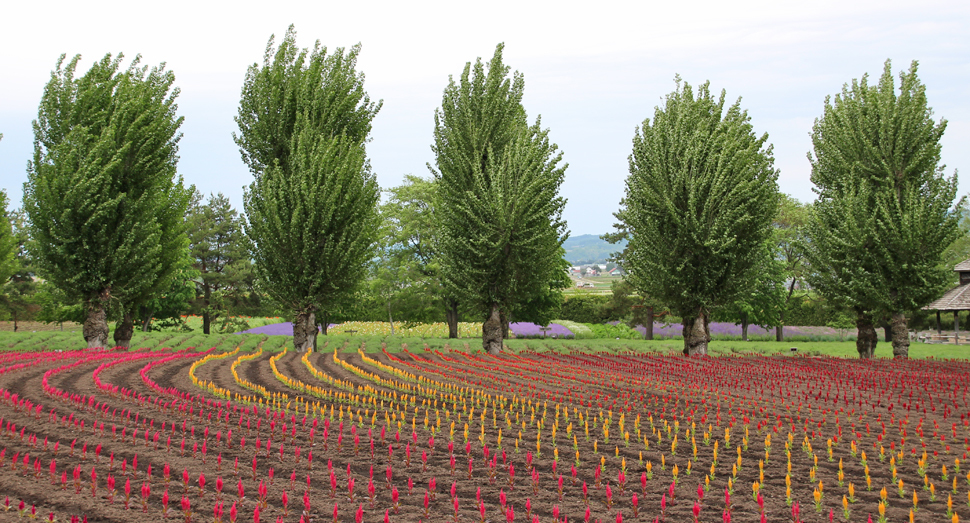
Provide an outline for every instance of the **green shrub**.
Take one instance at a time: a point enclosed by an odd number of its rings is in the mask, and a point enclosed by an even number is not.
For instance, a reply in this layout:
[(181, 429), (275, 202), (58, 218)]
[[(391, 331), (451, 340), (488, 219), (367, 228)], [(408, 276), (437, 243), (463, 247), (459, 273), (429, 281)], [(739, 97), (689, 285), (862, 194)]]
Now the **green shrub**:
[(643, 336), (637, 331), (629, 327), (621, 323), (617, 325), (603, 324), (585, 324), (592, 332), (593, 338), (600, 339), (642, 339)]
[(589, 323), (596, 324), (604, 322), (608, 319), (609, 313), (606, 309), (608, 303), (610, 299), (610, 295), (574, 295), (565, 297), (559, 317), (565, 320), (581, 323)]

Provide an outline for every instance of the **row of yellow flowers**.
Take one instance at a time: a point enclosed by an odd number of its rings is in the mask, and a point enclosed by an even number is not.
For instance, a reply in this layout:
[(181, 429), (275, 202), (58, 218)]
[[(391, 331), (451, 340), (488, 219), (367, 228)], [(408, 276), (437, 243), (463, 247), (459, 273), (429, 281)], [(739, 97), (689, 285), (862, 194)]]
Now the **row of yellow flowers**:
[(245, 388), (253, 391), (261, 395), (266, 398), (270, 398), (271, 395), (266, 388), (260, 385), (252, 383), (240, 377), (238, 373), (237, 369), (243, 362), (255, 359), (261, 356), (263, 351), (261, 346), (256, 352), (239, 356), (233, 363), (231, 366), (231, 372), (236, 383)]
[(236, 355), (240, 350), (238, 346), (236, 349), (230, 352), (216, 353), (211, 353), (200, 359), (195, 361), (190, 367), (189, 374), (194, 385), (215, 395), (224, 399), (231, 399), (231, 391), (217, 386), (212, 382), (205, 380), (199, 380), (195, 373), (197, 368), (212, 360), (223, 359)]

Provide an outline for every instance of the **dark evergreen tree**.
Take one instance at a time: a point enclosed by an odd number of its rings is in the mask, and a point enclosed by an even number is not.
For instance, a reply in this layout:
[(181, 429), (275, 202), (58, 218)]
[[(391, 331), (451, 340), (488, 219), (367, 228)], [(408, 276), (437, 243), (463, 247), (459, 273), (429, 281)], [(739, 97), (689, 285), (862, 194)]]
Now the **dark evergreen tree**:
[(192, 266), (198, 275), (195, 285), (200, 300), (204, 334), (210, 334), (212, 322), (227, 313), (227, 302), (235, 298), (245, 290), (247, 282), (251, 279), (252, 271), (247, 240), (243, 230), (243, 220), (222, 193), (210, 195), (206, 203), (201, 202), (201, 195), (195, 193), (187, 216)]

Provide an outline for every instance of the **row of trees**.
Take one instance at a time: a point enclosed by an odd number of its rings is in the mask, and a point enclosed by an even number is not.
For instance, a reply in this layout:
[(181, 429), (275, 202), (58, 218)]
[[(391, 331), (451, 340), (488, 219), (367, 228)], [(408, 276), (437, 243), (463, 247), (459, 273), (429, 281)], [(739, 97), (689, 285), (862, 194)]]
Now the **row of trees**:
[[(197, 295), (206, 333), (214, 321), (228, 319), (225, 302), (257, 287), (292, 316), (296, 348), (312, 347), (330, 320), (358, 308), (362, 285), (385, 306), (392, 324), (396, 306), (445, 315), (454, 337), (460, 313), (483, 319), (483, 348), (498, 352), (512, 319), (548, 323), (558, 308), (567, 283), (562, 245), (567, 236), (560, 188), (567, 165), (538, 118), (531, 122), (523, 105), (524, 77), (503, 64), (501, 43), (489, 62), (467, 63), (459, 78), (450, 78), (435, 116), (432, 179), (410, 176), (379, 206), (379, 190), (366, 153), (372, 122), (382, 106), (364, 91), (364, 75), (355, 69), (360, 46), (328, 52), (322, 45), (299, 49), (292, 25), (278, 46), (271, 37), (262, 61), (249, 67), (242, 89), (234, 139), (254, 179), (244, 194), (245, 217), (240, 217), (221, 194), (203, 199), (175, 173), (182, 118), (176, 115), (174, 75), (164, 67), (120, 66), (122, 57), (106, 57), (76, 79), (77, 58), (59, 61), (44, 92), (34, 127), (36, 143), (24, 195), (25, 239), (16, 250), (30, 253), (37, 273), (85, 309), (84, 336), (90, 346), (106, 345), (108, 310), (120, 319), (114, 342), (126, 346), (136, 321), (146, 321), (176, 301)], [(858, 317), (860, 354), (872, 355), (875, 322), (892, 317), (895, 354), (906, 355), (906, 314), (937, 296), (947, 281), (942, 252), (957, 237), (956, 176), (946, 178), (938, 164), (944, 122), (934, 123), (914, 66), (904, 75), (898, 96), (888, 62), (879, 86), (868, 87), (865, 76), (827, 103), (813, 130), (812, 176), (820, 200), (810, 208), (780, 194), (768, 135), (757, 135), (741, 105), (676, 79), (676, 88), (635, 133), (626, 190), (612, 240), (630, 240), (618, 258), (647, 311), (663, 306), (684, 321), (685, 354), (706, 354), (712, 314), (733, 316), (746, 324), (784, 325), (780, 314), (802, 280)]]
[(785, 310), (778, 302), (790, 300), (797, 281), (803, 279), (825, 298), (853, 312), (858, 330), (857, 347), (860, 357), (871, 357), (877, 341), (875, 324), (890, 318), (894, 356), (907, 357), (909, 342), (906, 316), (942, 294), (951, 279), (947, 250), (960, 235), (956, 174), (947, 177), (940, 162), (940, 141), (947, 122), (934, 122), (914, 61), (909, 71), (901, 73), (898, 93), (888, 60), (877, 86), (869, 86), (866, 77), (845, 86), (839, 96), (826, 100), (823, 114), (813, 127), (812, 178), (818, 198), (801, 220), (796, 205), (778, 194), (772, 151), (766, 135), (756, 136), (739, 101), (725, 109), (725, 93), (715, 99), (706, 83), (697, 92), (682, 82), (635, 134), (625, 197), (613, 239), (628, 237), (630, 242), (620, 257), (630, 272), (629, 278), (641, 295), (665, 305), (684, 320), (684, 354), (705, 354), (710, 337), (708, 326), (712, 311), (734, 310), (741, 317), (758, 311)]
[(207, 203), (175, 173), (182, 118), (176, 114), (174, 75), (163, 65), (148, 69), (135, 60), (122, 71), (122, 56), (107, 56), (77, 78), (78, 55), (66, 63), (62, 55), (44, 92), (34, 126), (36, 145), (25, 186), (24, 209), (29, 240), (23, 242), (38, 275), (84, 309), (84, 336), (89, 346), (107, 345), (109, 311), (119, 318), (114, 344), (127, 345), (138, 318), (148, 319), (193, 286), (200, 299), (206, 333), (225, 308), (221, 302), (251, 281), (293, 316), (295, 347), (311, 347), (331, 316), (354, 308), (355, 293), (368, 276), (374, 292), (391, 300), (418, 275), (436, 303), (445, 305), (454, 336), (460, 311), (485, 315), (486, 348), (498, 351), (512, 315), (548, 320), (551, 300), (565, 285), (561, 245), (567, 233), (561, 215), (565, 200), (557, 195), (566, 168), (538, 118), (531, 124), (522, 105), (523, 79), (517, 72), (511, 79), (499, 45), (490, 63), (468, 63), (459, 81), (450, 80), (436, 118), (434, 180), (410, 178), (383, 207), (390, 220), (380, 220), (378, 187), (365, 153), (372, 122), (382, 103), (370, 101), (356, 66), (359, 46), (330, 53), (318, 43), (311, 49), (299, 49), (292, 26), (278, 47), (271, 37), (262, 63), (249, 67), (242, 90), (234, 138), (254, 179), (244, 192), (245, 218), (239, 218), (222, 195), (211, 196)]

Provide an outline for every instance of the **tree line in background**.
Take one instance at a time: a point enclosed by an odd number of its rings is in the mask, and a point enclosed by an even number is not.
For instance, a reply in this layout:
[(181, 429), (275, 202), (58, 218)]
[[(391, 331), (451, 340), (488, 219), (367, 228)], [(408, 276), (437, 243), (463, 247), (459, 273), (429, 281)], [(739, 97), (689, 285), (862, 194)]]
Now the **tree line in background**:
[(467, 62), (459, 78), (450, 77), (435, 117), (431, 178), (406, 175), (403, 185), (386, 190), (383, 202), (365, 150), (381, 101), (371, 101), (355, 63), (361, 49), (298, 48), (292, 25), (278, 46), (271, 36), (262, 61), (249, 67), (242, 89), (234, 139), (254, 179), (246, 188), (242, 216), (221, 193), (205, 197), (176, 174), (182, 118), (176, 114), (174, 75), (163, 66), (150, 68), (108, 55), (77, 78), (78, 57), (59, 60), (41, 99), (22, 209), (10, 211), (1, 192), (0, 259), (4, 311), (14, 319), (79, 320), (88, 346), (108, 345), (108, 319), (115, 321), (114, 344), (126, 347), (134, 329), (179, 324), (184, 313), (202, 314), (204, 333), (245, 329), (241, 316), (280, 314), (292, 320), (295, 348), (313, 348), (329, 323), (350, 319), (422, 322), (445, 320), (455, 338), (459, 317), (483, 322), (483, 349), (498, 352), (513, 320), (546, 324), (556, 317), (584, 322), (614, 320), (646, 325), (648, 338), (656, 318), (682, 321), (685, 355), (706, 354), (712, 320), (773, 327), (782, 341), (784, 324), (856, 325), (860, 357), (871, 357), (876, 345), (875, 327), (886, 327), (896, 356), (908, 355), (908, 322), (923, 320), (919, 310), (952, 283), (952, 265), (970, 255), (970, 225), (965, 200), (956, 201), (956, 175), (944, 175), (939, 143), (947, 122), (933, 120), (914, 62), (897, 87), (888, 61), (877, 85), (855, 80), (826, 104), (813, 129), (812, 176), (818, 201), (806, 205), (780, 193), (767, 134), (756, 135), (747, 112), (704, 84), (697, 88), (681, 81), (635, 132), (625, 192), (609, 242), (628, 241), (614, 259), (629, 272), (608, 297), (563, 296), (569, 281), (562, 245), (568, 235), (559, 191), (567, 167), (539, 117), (530, 120), (523, 105), (524, 77), (503, 63), (501, 43), (489, 61)]

